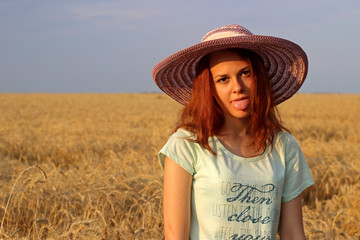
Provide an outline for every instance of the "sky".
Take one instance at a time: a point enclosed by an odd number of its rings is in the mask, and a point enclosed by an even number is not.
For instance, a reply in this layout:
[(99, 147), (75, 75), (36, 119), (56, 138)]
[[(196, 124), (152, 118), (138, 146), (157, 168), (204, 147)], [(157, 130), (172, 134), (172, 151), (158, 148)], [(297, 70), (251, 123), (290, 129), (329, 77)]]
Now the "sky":
[(212, 29), (229, 24), (239, 24), (250, 30), (253, 34), (275, 36), (290, 40), (300, 45), (308, 55), (309, 63), (309, 72), (300, 92), (307, 93), (360, 93), (359, 61), (360, 53), (360, 0), (354, 0), (222, 0), (103, 0), (0, 0), (0, 92), (5, 93), (111, 93), (160, 92), (152, 79), (151, 70), (157, 63), (173, 53), (200, 42), (201, 38)]

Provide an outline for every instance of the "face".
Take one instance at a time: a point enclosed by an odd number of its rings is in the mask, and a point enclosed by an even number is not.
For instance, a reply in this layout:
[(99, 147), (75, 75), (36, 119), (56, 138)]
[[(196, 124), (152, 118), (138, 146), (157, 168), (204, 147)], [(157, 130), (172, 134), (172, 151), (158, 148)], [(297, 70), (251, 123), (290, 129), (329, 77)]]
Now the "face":
[(216, 92), (216, 99), (224, 112), (225, 118), (230, 117), (241, 119), (249, 118), (250, 114), (250, 96), (254, 86), (255, 76), (254, 76), (250, 61), (244, 58), (234, 51), (228, 50), (215, 52), (210, 54), (209, 61), (210, 71), (213, 79)]

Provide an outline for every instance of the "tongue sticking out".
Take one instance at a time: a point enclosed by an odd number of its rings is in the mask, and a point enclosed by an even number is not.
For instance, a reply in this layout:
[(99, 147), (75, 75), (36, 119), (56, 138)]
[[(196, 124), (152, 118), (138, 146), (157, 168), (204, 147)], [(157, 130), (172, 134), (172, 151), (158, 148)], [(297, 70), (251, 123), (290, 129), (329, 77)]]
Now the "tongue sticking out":
[(234, 107), (238, 110), (246, 110), (249, 104), (249, 99), (244, 99), (240, 100), (234, 101), (232, 103)]

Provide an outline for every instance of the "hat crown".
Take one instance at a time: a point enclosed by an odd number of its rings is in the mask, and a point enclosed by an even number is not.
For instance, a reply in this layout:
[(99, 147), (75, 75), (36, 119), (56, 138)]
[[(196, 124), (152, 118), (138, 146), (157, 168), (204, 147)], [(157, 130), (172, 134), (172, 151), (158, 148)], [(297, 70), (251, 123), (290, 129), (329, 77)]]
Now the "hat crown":
[(202, 38), (201, 42), (204, 42), (217, 39), (231, 37), (244, 36), (248, 36), (253, 35), (249, 30), (244, 27), (240, 25), (234, 24), (230, 24), (232, 25), (226, 25), (219, 28), (213, 30), (209, 32)]

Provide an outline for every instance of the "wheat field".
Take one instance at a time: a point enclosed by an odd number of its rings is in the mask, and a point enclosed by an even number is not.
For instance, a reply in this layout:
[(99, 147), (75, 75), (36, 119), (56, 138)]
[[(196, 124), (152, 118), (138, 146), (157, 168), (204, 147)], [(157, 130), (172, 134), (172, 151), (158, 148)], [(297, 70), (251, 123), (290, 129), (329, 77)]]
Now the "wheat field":
[[(164, 94), (0, 94), (0, 239), (163, 239), (162, 202), (162, 174), (156, 156), (158, 151), (166, 141), (175, 126), (180, 106)], [(316, 184), (304, 193), (304, 222), (307, 239), (360, 239), (360, 95), (320, 94), (298, 94), (278, 107), (283, 121), (302, 147)]]

